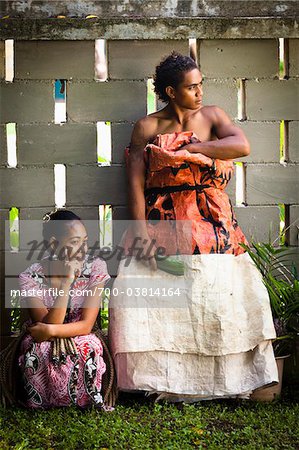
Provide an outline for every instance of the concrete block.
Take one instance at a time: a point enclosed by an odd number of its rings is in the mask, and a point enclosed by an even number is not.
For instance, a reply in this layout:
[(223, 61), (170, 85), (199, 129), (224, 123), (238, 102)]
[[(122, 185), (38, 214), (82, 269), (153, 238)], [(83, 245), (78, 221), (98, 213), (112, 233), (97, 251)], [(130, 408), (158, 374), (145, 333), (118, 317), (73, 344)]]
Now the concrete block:
[[(119, 206), (117, 207), (113, 207), (112, 217), (113, 219), (113, 242), (114, 246), (120, 246), (120, 244), (122, 240), (123, 235), (126, 231), (130, 225), (132, 218), (129, 207), (128, 206), (124, 206), (124, 207)], [(117, 267), (117, 264), (115, 264), (115, 267)]]
[(111, 286), (110, 287), (111, 290), (113, 287), (113, 281), (116, 277), (118, 273), (119, 260), (117, 256), (112, 256), (107, 257), (109, 258), (105, 257), (105, 260), (107, 264), (107, 268), (108, 272), (112, 279), (107, 282), (107, 286)]
[[(4, 251), (0, 251), (0, 304), (1, 312), (4, 304), (5, 280), (5, 253)], [(1, 320), (1, 315), (0, 317), (0, 322)]]
[[(159, 19), (164, 19), (161, 25), (161, 34), (174, 21), (177, 26), (175, 30), (177, 34), (181, 34), (183, 30), (179, 28), (175, 19), (180, 20), (187, 18), (193, 19), (204, 17), (209, 19), (203, 21), (209, 23), (211, 18), (233, 19), (246, 17), (260, 19), (262, 23), (272, 18), (278, 18), (284, 23), (283, 19), (296, 17), (298, 10), (297, 3), (292, 0), (286, 0), (282, 3), (278, 0), (268, 0), (256, 3), (252, 1), (238, 0), (225, 0), (225, 8), (222, 0), (217, 0), (196, 2), (189, 0), (172, 1), (158, 0), (145, 1), (137, 0), (119, 0), (116, 5), (114, 1), (100, 0), (86, 0), (82, 2), (57, 0), (48, 2), (38, 3), (33, 2), (25, 6), (21, 3), (9, 1), (4, 3), (1, 10), (3, 15), (32, 19), (43, 18), (41, 19), (52, 18), (48, 21), (64, 23), (64, 20), (56, 19), (57, 15), (63, 15), (67, 16), (66, 20), (72, 21), (72, 17), (77, 19), (72, 26), (81, 36), (82, 30), (76, 23), (79, 18), (83, 19), (90, 13), (97, 15), (96, 24), (102, 21), (106, 22), (107, 28), (113, 28), (113, 21), (108, 19), (118, 19), (117, 23), (123, 26), (122, 33), (128, 39), (130, 35), (125, 27), (128, 22), (134, 21), (136, 32), (140, 31), (138, 25), (145, 23), (150, 31)], [(217, 31), (223, 34), (237, 35), (239, 29), (235, 26), (228, 29), (222, 28)], [(96, 32), (97, 28), (93, 19), (91, 23), (85, 24), (85, 28), (90, 30), (90, 33)], [(257, 34), (261, 31), (256, 27), (251, 26), (252, 33)], [(35, 24), (37, 34), (41, 32)], [(147, 19), (152, 18), (149, 27)], [(24, 31), (28, 32), (26, 26)]]
[(299, 39), (289, 39), (289, 76), (292, 77), (298, 77), (299, 75)]
[(100, 227), (99, 218), (99, 209), (98, 205), (91, 207), (66, 207), (70, 210), (79, 216), (82, 220), (87, 231), (89, 249), (94, 248), (98, 246), (99, 238), (99, 225)]
[(5, 79), (5, 41), (0, 41), (0, 79)]
[(248, 79), (258, 77), (273, 77), (278, 76), (278, 40), (274, 39), (224, 39), (220, 40), (214, 39), (204, 40), (199, 41), (199, 53), (198, 57), (204, 77), (209, 78), (246, 78)]
[(236, 161), (245, 162), (279, 162), (280, 158), (279, 148), (280, 144), (280, 122), (252, 122), (246, 121), (244, 122), (236, 122), (236, 125), (242, 129), (250, 143), (251, 151), (249, 156), (236, 159)]
[[(21, 214), (22, 220), (20, 224), (20, 247), (22, 251), (33, 249), (31, 241), (36, 240), (41, 244), (43, 240), (43, 235), (42, 230), (43, 226), (42, 219), (43, 215), (47, 212), (53, 210), (52, 206), (47, 208), (21, 208)], [(89, 240), (89, 245), (92, 246), (99, 238), (99, 232), (98, 207), (97, 206), (90, 208), (65, 208), (70, 210), (79, 216), (83, 220)]]
[(0, 348), (4, 348), (4, 336), (8, 336), (11, 331), (11, 310), (6, 307), (7, 300), (6, 299), (6, 291), (5, 293), (6, 288), (5, 275), (6, 273), (4, 252), (1, 251), (0, 254), (0, 307), (1, 311), (0, 320)]
[(15, 79), (88, 79), (93, 80), (95, 76), (95, 44), (94, 40), (78, 41), (21, 41), (15, 40)]
[[(18, 276), (21, 271), (17, 271), (18, 267), (12, 266), (14, 267), (14, 271), (11, 270), (11, 265), (15, 262), (18, 257), (19, 253), (4, 252), (0, 252), (0, 260), (1, 286), (1, 311), (0, 324), (1, 328), (0, 333), (8, 335), (10, 334), (11, 318), (11, 308), (13, 307), (12, 300), (12, 294), (11, 289), (19, 289), (19, 281)], [(27, 261), (26, 265), (27, 266), (31, 263)], [(2, 330), (6, 330), (5, 332)]]
[(68, 117), (71, 122), (98, 121), (134, 121), (146, 115), (146, 102), (147, 88), (145, 82), (128, 82), (124, 81), (120, 82), (116, 81), (114, 82), (96, 82), (90, 83), (84, 82), (80, 83), (70, 82), (68, 87), (67, 106)]
[(246, 115), (249, 120), (299, 120), (299, 80), (290, 79), (288, 80), (270, 80), (256, 81), (250, 80), (246, 82)]
[(299, 162), (299, 121), (295, 121), (293, 122), (289, 122), (289, 160), (292, 162)]
[(19, 212), (19, 216), (20, 222), (19, 221), (20, 241), (20, 251), (30, 250), (32, 248), (32, 244), (28, 244), (33, 240), (37, 240), (39, 244), (43, 241), (43, 237), (42, 233), (43, 223), (42, 219), (45, 214), (53, 210), (54, 210), (54, 204), (40, 208), (38, 207), (21, 207)]
[(246, 171), (246, 200), (249, 205), (266, 205), (270, 204), (274, 205), (280, 203), (291, 204), (295, 204), (299, 203), (299, 165), (289, 165), (285, 166), (278, 164), (248, 164)]
[[(7, 288), (10, 285), (13, 289), (18, 289), (18, 275), (33, 263), (40, 261), (40, 254), (43, 254), (40, 250), (36, 250), (32, 255), (28, 254), (28, 251), (23, 251), (12, 253), (6, 255), (6, 273), (8, 276)], [(44, 252), (44, 257), (46, 255)]]
[(237, 84), (235, 80), (212, 80), (208, 79), (204, 80), (203, 87), (203, 101), (205, 105), (216, 105), (220, 107), (232, 118), (237, 118), (238, 113), (237, 108), (238, 103)]
[(17, 125), (18, 155), (18, 161), (20, 165), (35, 164), (52, 164), (59, 163), (63, 164), (72, 163), (97, 163), (97, 133), (95, 124), (67, 124)]
[(228, 195), (230, 199), (233, 206), (236, 204), (236, 172), (234, 172), (232, 177), (227, 186), (225, 189), (225, 191)]
[(125, 221), (133, 219), (131, 217), (131, 216), (129, 208), (126, 206), (116, 206), (114, 207), (113, 208), (113, 214), (112, 212), (113, 221)]
[(0, 96), (1, 100), (0, 119), (0, 123), (13, 122), (27, 123), (36, 122), (52, 122), (54, 119), (54, 82), (38, 82), (30, 81), (28, 82), (0, 83)]
[(133, 128), (133, 123), (112, 123), (111, 126), (112, 151), (112, 162), (116, 163), (125, 164), (125, 148), (129, 145)]
[(6, 133), (6, 129), (5, 125), (0, 125), (0, 165), (4, 165), (7, 164), (7, 152)]
[(293, 205), (295, 206), (290, 206), (290, 245), (297, 246), (299, 245), (299, 205)]
[[(267, 242), (272, 242), (279, 236), (280, 228), (280, 212), (278, 206), (248, 206), (246, 207), (235, 207), (234, 209), (238, 223), (245, 235), (249, 243), (254, 242)], [(279, 244), (279, 238), (276, 242)]]
[(112, 257), (107, 261), (111, 277), (117, 276), (119, 263), (123, 249), (122, 242), (124, 234), (125, 234), (130, 226), (131, 222), (131, 216), (129, 210), (129, 208), (125, 207), (113, 207), (113, 239), (114, 253)]
[(2, 207), (9, 208), (12, 206), (20, 207), (22, 205), (33, 207), (54, 204), (54, 170), (51, 168), (27, 168), (0, 168), (0, 178), (2, 183)]
[(118, 269), (120, 258), (122, 253), (122, 249), (121, 242), (123, 235), (128, 228), (130, 218), (131, 219), (128, 207), (124, 206), (112, 206), (112, 226), (113, 244), (113, 248), (114, 252), (110, 255), (106, 255), (104, 258), (107, 264), (109, 275), (114, 279), (118, 273)]
[[(42, 218), (44, 214), (54, 209), (54, 205), (42, 208), (21, 208), (20, 213), (21, 222), (20, 225), (20, 238), (21, 250), (29, 250), (32, 244), (28, 243), (34, 239), (38, 241), (42, 241)], [(99, 209), (98, 205), (91, 207), (69, 207), (67, 204), (66, 209), (70, 210), (79, 216), (82, 220), (87, 231), (89, 242), (89, 247), (92, 247), (99, 239)]]
[[(21, 219), (20, 226), (20, 250), (29, 252), (32, 250), (33, 246), (32, 241), (37, 240), (38, 244), (43, 242), (43, 232), (42, 234), (43, 225), (42, 218), (45, 213), (54, 209), (53, 205), (45, 208), (21, 208), (20, 215)], [(70, 209), (76, 214), (82, 219), (89, 239), (89, 247), (92, 247), (99, 239), (99, 217), (98, 206), (86, 208), (75, 207)]]
[(152, 78), (155, 71), (155, 68), (162, 58), (169, 55), (174, 50), (185, 55), (189, 55), (189, 44), (187, 39), (185, 40), (112, 40), (108, 41), (108, 68), (109, 78), (114, 79), (135, 79)]
[[(38, 18), (33, 18), (32, 14), (27, 22), (23, 17), (29, 15), (30, 8), (24, 14), (24, 4), (21, 4), (22, 11), (16, 19), (14, 15), (5, 21), (0, 29), (0, 39), (33, 40), (41, 40), (100, 39), (155, 39), (168, 40), (187, 39), (195, 37), (209, 39), (213, 38), (224, 39), (280, 38), (299, 37), (297, 26), (298, 7), (295, 0), (287, 0), (295, 4), (293, 8), (294, 14), (284, 12), (283, 17), (281, 11), (281, 0), (274, 1), (277, 11), (274, 15), (266, 13), (264, 17), (257, 17), (257, 10), (261, 5), (260, 0), (258, 0), (258, 5), (251, 0), (246, 0), (246, 4), (250, 1), (254, 12), (251, 16), (247, 14), (237, 17), (239, 4), (243, 4), (245, 0), (231, 2), (233, 13), (230, 17), (227, 13), (227, 1), (224, 8), (223, 0), (219, 0), (219, 10), (215, 11), (213, 2), (213, 7), (209, 2), (207, 9), (214, 9), (214, 14), (198, 14), (190, 11), (184, 10), (184, 3), (180, 0), (170, 0), (166, 3), (161, 1), (162, 5), (166, 5), (164, 16), (154, 14), (150, 20), (146, 20), (143, 14), (138, 15), (130, 0), (129, 4), (132, 9), (131, 18), (124, 14), (122, 18), (115, 18), (115, 10), (119, 7), (119, 2), (112, 2), (113, 13), (110, 18), (105, 14), (100, 13), (98, 19), (92, 20), (85, 20), (85, 14), (80, 11), (81, 18), (71, 18), (72, 14), (67, 11), (65, 20), (58, 19), (47, 11), (48, 18), (41, 18), (41, 2), (35, 5), (38, 10)], [(179, 3), (179, 7), (182, 12), (181, 17), (170, 16), (168, 7), (170, 1), (174, 4)], [(84, 3), (88, 11), (87, 14), (94, 13), (94, 1)], [(193, 9), (195, 0), (185, 0)], [(64, 6), (57, 10), (60, 15)], [(153, 0), (148, 2), (151, 9)], [(139, 6), (142, 0), (136, 0)], [(267, 0), (267, 3), (273, 3), (273, 0)], [(106, 4), (111, 2), (102, 0)]]
[[(94, 205), (96, 206), (89, 207), (83, 206), (85, 207), (71, 207), (71, 211), (73, 212), (80, 217), (83, 221), (87, 223), (90, 221), (99, 221), (99, 205)], [(67, 205), (65, 209), (70, 209)]]
[(55, 206), (54, 204), (46, 206), (45, 206), (41, 208), (37, 207), (22, 207), (20, 208), (19, 217), (21, 221), (36, 221), (42, 223), (42, 219), (45, 214), (49, 212), (54, 210)]
[(71, 209), (75, 206), (85, 206), (106, 204), (119, 205), (125, 205), (127, 201), (127, 188), (126, 173), (124, 168), (113, 166), (109, 167), (83, 166), (75, 166), (71, 167), (67, 167), (67, 203)]
[(9, 235), (8, 237), (9, 225), (8, 223), (9, 219), (9, 209), (0, 209), (0, 251), (5, 249), (6, 247), (7, 249), (7, 243), (9, 243)]

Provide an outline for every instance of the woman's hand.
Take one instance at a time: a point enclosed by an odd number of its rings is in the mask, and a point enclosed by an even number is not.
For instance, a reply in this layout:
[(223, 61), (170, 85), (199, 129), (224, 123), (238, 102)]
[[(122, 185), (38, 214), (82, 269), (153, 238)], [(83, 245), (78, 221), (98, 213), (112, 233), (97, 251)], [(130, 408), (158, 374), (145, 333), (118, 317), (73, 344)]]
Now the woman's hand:
[(76, 260), (66, 261), (65, 262), (64, 267), (65, 277), (71, 282), (75, 281), (76, 279), (80, 274), (82, 270), (83, 265), (83, 261), (79, 261), (75, 259)]
[(41, 322), (37, 322), (32, 325), (27, 327), (27, 330), (33, 338), (35, 342), (39, 342), (47, 341), (51, 340), (54, 336), (52, 334), (52, 324), (49, 324)]
[(79, 260), (75, 258), (70, 260), (69, 259), (67, 248), (65, 248), (65, 251), (64, 258), (61, 262), (63, 263), (59, 266), (59, 272), (61, 272), (54, 275), (59, 276), (69, 283), (72, 283), (80, 274), (82, 270), (84, 260)]

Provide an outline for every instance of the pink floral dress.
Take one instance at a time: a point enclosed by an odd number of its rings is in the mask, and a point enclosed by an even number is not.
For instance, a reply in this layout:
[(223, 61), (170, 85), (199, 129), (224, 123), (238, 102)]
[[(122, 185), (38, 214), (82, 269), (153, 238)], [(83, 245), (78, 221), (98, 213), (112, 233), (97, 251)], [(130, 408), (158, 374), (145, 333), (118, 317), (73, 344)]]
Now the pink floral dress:
[[(53, 342), (47, 341), (39, 343), (35, 342), (30, 334), (26, 334), (21, 344), (18, 361), (23, 377), (25, 391), (27, 396), (26, 405), (32, 408), (47, 408), (57, 406), (69, 406), (73, 404), (84, 408), (93, 404), (103, 408), (101, 392), (102, 376), (106, 369), (103, 357), (103, 350), (101, 342), (93, 333), (74, 337), (74, 341), (78, 350), (78, 355), (68, 355), (63, 363), (57, 364), (52, 359)], [(64, 323), (75, 322), (81, 319), (81, 308), (86, 296), (84, 298), (84, 289), (92, 289), (109, 279), (105, 262), (99, 258), (88, 260), (86, 256), (81, 273), (72, 286), (74, 296), (70, 296), (68, 309)], [(19, 275), (20, 289), (24, 291), (33, 290), (43, 290), (43, 294), (38, 296), (47, 308), (51, 308), (55, 300), (48, 287), (42, 264), (34, 263)], [(33, 323), (29, 320), (27, 324)]]

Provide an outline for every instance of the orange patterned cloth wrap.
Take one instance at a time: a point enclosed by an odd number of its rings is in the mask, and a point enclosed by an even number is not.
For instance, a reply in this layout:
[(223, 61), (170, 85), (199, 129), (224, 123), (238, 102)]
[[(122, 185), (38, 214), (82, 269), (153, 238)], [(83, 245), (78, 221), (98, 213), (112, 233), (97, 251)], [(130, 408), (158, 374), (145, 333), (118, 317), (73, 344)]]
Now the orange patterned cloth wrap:
[[(147, 169), (145, 188), (146, 218), (150, 230), (149, 235), (157, 240), (160, 246), (168, 248), (168, 254), (183, 253), (201, 254), (224, 253), (238, 255), (246, 252), (238, 243), (248, 243), (238, 223), (229, 197), (224, 190), (232, 177), (234, 170), (234, 165), (232, 160), (213, 159), (200, 153), (190, 153), (186, 150), (179, 150), (185, 145), (198, 140), (195, 134), (191, 131), (157, 135), (153, 143), (147, 145), (144, 151), (144, 156)], [(183, 243), (185, 234), (182, 225), (176, 231), (177, 248), (170, 244), (169, 233), (170, 228), (165, 227), (165, 220), (182, 224), (186, 220), (190, 225), (190, 238), (192, 234), (192, 245), (187, 246)], [(129, 162), (129, 149), (127, 149), (127, 162)], [(158, 224), (163, 220), (163, 227)]]

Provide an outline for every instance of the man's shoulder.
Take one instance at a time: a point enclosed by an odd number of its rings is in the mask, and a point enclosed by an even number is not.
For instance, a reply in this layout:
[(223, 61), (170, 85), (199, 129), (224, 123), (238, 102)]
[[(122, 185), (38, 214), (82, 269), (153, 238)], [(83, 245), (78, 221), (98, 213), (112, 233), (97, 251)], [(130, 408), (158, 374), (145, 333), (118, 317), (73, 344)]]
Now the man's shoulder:
[(225, 111), (218, 106), (216, 105), (204, 105), (200, 110), (200, 112), (204, 115), (213, 115), (218, 114)]
[(144, 139), (147, 140), (149, 139), (157, 133), (159, 122), (159, 118), (155, 113), (146, 116), (140, 119), (135, 123), (134, 130), (134, 136), (138, 138), (139, 137)]
[(160, 111), (153, 113), (143, 117), (136, 122), (136, 126), (142, 127), (144, 126), (153, 128), (157, 128), (158, 125), (160, 120), (161, 120), (161, 115)]
[(203, 117), (205, 117), (210, 122), (212, 126), (216, 126), (219, 124), (229, 122), (231, 121), (231, 119), (225, 111), (220, 107), (216, 105), (206, 105), (202, 107), (200, 111)]

